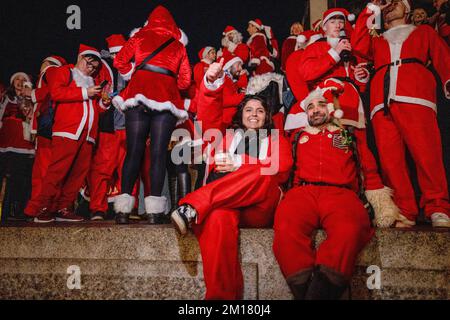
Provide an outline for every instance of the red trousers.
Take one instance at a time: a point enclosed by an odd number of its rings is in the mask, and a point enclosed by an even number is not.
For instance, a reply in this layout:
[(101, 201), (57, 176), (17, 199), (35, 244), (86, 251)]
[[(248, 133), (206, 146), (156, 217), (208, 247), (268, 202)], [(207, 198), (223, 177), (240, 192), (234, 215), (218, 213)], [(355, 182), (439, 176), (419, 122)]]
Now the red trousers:
[[(362, 203), (354, 192), (344, 188), (321, 186), (306, 186), (294, 188), (288, 192), (276, 211), (274, 228), (275, 232), (273, 248), (276, 258), (285, 277), (287, 278), (300, 272), (318, 265), (322, 265), (338, 272), (349, 280), (353, 273), (357, 257), (373, 235), (368, 214)], [(312, 239), (318, 228), (323, 228), (327, 235), (327, 239), (315, 250)]]
[(419, 212), (405, 157), (405, 149), (408, 149), (416, 165), (419, 185), (422, 192), (420, 207), (425, 209), (425, 213), (428, 218), (435, 212), (450, 213), (449, 196), (444, 165), (440, 133), (435, 112), (430, 108), (418, 105), (393, 102), (390, 108), (390, 115), (385, 116), (383, 112), (376, 113), (372, 121), (384, 179), (386, 184), (394, 190), (394, 200), (404, 216), (413, 221), (417, 218)]
[(52, 141), (50, 161), (45, 178), (43, 182), (41, 192), (37, 199), (39, 205), (39, 209), (45, 208), (54, 211), (72, 207), (79, 191), (83, 184), (88, 172), (92, 156), (93, 144), (86, 140), (86, 131), (85, 129), (78, 141), (67, 138), (59, 137), (53, 137)]
[(243, 277), (239, 257), (239, 227), (254, 228), (270, 227), (273, 222), (273, 215), (282, 193), (279, 188), (275, 177), (260, 175), (260, 171), (253, 169), (249, 166), (240, 169), (190, 194), (179, 202), (182, 204), (190, 204), (198, 211), (198, 219), (193, 228), (201, 250), (205, 283), (207, 291), (205, 299), (210, 300), (238, 300), (243, 298)]
[(37, 146), (33, 168), (32, 175), (32, 192), (31, 197), (29, 201), (25, 210), (26, 215), (33, 217), (37, 215), (39, 211), (39, 206), (38, 197), (42, 189), (43, 180), (47, 172), (51, 157), (51, 148), (52, 140), (39, 136), (38, 135), (36, 144)]
[(122, 177), (122, 168), (126, 153), (126, 134), (125, 130), (118, 130), (113, 133), (99, 132), (98, 147), (92, 161), (87, 180), (90, 194), (90, 203), (89, 207), (91, 212), (106, 212), (108, 209), (108, 203), (107, 194), (112, 182), (114, 173), (117, 171), (118, 179), (117, 186), (120, 186), (120, 182)]

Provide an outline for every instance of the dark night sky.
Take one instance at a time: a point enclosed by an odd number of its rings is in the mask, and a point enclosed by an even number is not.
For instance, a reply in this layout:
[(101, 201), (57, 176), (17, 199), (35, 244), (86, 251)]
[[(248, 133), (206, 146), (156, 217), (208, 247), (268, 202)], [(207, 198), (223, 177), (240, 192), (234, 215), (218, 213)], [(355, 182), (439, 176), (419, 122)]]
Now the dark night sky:
[[(74, 62), (80, 41), (98, 48), (106, 48), (104, 38), (114, 33), (121, 33), (127, 36), (132, 29), (143, 25), (152, 9), (159, 4), (165, 5), (172, 13), (179, 26), (186, 32), (190, 41), (188, 48), (191, 63), (196, 63), (198, 50), (209, 43), (219, 48), (222, 31), (228, 23), (236, 27), (247, 39), (246, 27), (249, 20), (259, 17), (265, 23), (272, 26), (280, 43), (288, 35), (291, 22), (300, 20), (303, 16), (305, 1), (266, 0), (262, 1), (252, 0), (202, 1), (182, 0), (151, 1), (147, 0), (111, 1), (62, 0), (58, 1), (40, 0), (42, 1), (9, 1), (7, 5), (3, 4), (0, 13), (0, 25), (2, 44), (0, 56), (0, 80), (6, 84), (11, 74), (18, 71), (24, 71), (34, 76), (38, 73), (41, 60), (51, 54), (57, 54), (65, 57), (70, 62)], [(66, 12), (67, 7), (73, 4), (80, 6), (82, 13), (82, 30), (67, 30), (66, 21), (69, 16)]]

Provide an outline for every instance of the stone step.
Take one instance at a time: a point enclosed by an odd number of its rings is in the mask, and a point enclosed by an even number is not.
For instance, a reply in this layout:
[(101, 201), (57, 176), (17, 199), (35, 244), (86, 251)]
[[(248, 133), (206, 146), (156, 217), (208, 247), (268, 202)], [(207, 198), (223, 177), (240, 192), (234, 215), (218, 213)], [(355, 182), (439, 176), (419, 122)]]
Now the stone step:
[[(40, 226), (25, 224), (7, 225), (0, 230), (0, 299), (183, 299), (202, 299), (205, 293), (200, 252), (196, 239), (193, 235), (181, 239), (171, 226), (152, 226), (141, 224), (118, 226), (110, 222), (93, 224), (59, 225)], [(450, 232), (434, 230), (430, 228), (417, 228), (413, 230), (378, 230), (376, 236), (359, 257), (349, 297), (353, 299), (449, 299), (450, 281)], [(241, 234), (241, 256), (245, 281), (244, 298), (250, 300), (293, 299), (272, 253), (273, 231), (268, 229), (242, 229)], [(368, 290), (368, 266), (377, 266), (381, 272), (381, 286), (379, 290)], [(81, 290), (70, 290), (66, 284), (72, 279), (67, 269), (75, 265), (81, 270)], [(321, 232), (315, 237), (317, 246), (325, 239), (325, 234)]]

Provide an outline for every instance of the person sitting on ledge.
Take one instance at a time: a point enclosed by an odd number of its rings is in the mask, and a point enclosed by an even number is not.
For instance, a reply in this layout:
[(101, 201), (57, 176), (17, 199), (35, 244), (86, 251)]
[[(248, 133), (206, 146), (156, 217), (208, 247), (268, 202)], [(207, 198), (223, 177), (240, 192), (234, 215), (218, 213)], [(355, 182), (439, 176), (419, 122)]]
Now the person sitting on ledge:
[[(239, 261), (239, 227), (261, 228), (273, 225), (274, 212), (283, 194), (279, 185), (287, 180), (289, 171), (292, 165), (292, 158), (289, 142), (272, 129), (272, 118), (266, 101), (258, 96), (247, 96), (240, 104), (233, 119), (232, 130), (228, 130), (224, 140), (208, 156), (209, 169), (205, 178), (206, 185), (182, 199), (179, 206), (171, 215), (172, 221), (179, 233), (185, 235), (191, 224), (200, 246), (202, 256), (204, 276), (207, 290), (206, 299), (223, 299), (230, 300), (243, 298), (243, 276)], [(208, 94), (214, 96), (213, 103), (222, 103), (222, 93), (224, 80), (223, 63), (213, 63), (205, 76), (202, 90), (209, 90)]]

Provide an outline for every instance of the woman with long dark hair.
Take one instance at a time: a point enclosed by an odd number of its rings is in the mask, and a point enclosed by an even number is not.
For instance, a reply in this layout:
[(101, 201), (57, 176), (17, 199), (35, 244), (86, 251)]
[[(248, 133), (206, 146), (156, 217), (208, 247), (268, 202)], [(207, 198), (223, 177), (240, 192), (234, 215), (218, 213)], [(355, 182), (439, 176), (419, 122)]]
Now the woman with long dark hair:
[[(240, 104), (233, 119), (232, 130), (228, 130), (226, 135), (207, 155), (208, 162), (206, 185), (188, 195), (180, 201), (180, 206), (172, 214), (171, 218), (179, 233), (186, 234), (190, 224), (199, 242), (202, 256), (205, 283), (207, 288), (206, 299), (241, 299), (243, 292), (243, 278), (239, 260), (239, 227), (261, 228), (271, 226), (273, 222), (274, 212), (282, 196), (280, 185), (287, 180), (292, 161), (289, 142), (275, 131), (271, 131), (273, 127), (270, 110), (265, 100), (257, 96), (248, 96)], [(206, 75), (210, 95), (220, 97), (222, 88), (214, 89), (221, 83), (219, 62), (211, 66)], [(219, 97), (215, 103), (222, 103)]]
[(135, 183), (138, 177), (144, 153), (146, 140), (150, 134), (151, 144), (150, 148), (151, 160), (150, 176), (151, 184), (151, 195), (145, 198), (145, 205), (150, 223), (157, 224), (162, 223), (167, 209), (167, 199), (162, 194), (166, 171), (167, 151), (172, 133), (177, 123), (182, 123), (188, 119), (188, 114), (184, 109), (184, 103), (180, 96), (179, 91), (189, 88), (192, 73), (185, 48), (181, 42), (187, 42), (185, 35), (177, 26), (170, 12), (162, 6), (158, 6), (150, 15), (146, 24), (138, 33), (132, 36), (115, 58), (114, 65), (126, 80), (131, 79), (127, 88), (118, 96), (113, 99), (113, 104), (118, 108), (125, 111), (126, 121), (127, 153), (122, 173), (122, 194), (115, 199), (116, 222), (120, 224), (128, 223), (129, 215), (134, 206), (134, 199), (131, 195)]

